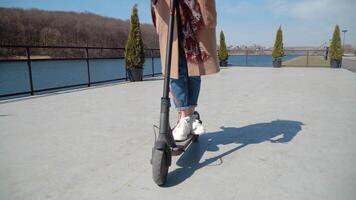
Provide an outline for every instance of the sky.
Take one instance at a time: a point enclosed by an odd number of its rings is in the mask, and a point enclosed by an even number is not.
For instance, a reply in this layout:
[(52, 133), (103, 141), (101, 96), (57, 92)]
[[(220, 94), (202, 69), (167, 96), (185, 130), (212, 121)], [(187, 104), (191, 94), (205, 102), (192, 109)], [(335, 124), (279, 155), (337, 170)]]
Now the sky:
[[(331, 39), (334, 28), (336, 24), (340, 25), (341, 30), (347, 29), (346, 38), (346, 43), (356, 46), (356, 0), (216, 0), (217, 11), (218, 15), (217, 36), (222, 29), (225, 34), (227, 45), (250, 45), (257, 44), (269, 47), (273, 45), (277, 29), (280, 25), (283, 30), (285, 46), (320, 46)], [(0, 0), (0, 7), (34, 8), (46, 10), (54, 10), (84, 12), (86, 11), (101, 15), (122, 19), (129, 19), (132, 6), (136, 3), (138, 4), (140, 21), (144, 23), (152, 23), (150, 12), (150, 0), (43, 0)]]

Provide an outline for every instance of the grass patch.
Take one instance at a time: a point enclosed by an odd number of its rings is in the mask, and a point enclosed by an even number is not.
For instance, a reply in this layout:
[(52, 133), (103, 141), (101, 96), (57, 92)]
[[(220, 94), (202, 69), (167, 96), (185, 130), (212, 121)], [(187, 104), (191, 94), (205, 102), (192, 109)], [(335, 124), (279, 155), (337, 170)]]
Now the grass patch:
[(307, 60), (307, 56), (299, 56), (297, 57), (292, 59), (284, 62), (282, 64), (283, 67), (330, 67), (330, 63), (329, 60), (324, 60), (324, 57), (322, 56), (309, 56)]

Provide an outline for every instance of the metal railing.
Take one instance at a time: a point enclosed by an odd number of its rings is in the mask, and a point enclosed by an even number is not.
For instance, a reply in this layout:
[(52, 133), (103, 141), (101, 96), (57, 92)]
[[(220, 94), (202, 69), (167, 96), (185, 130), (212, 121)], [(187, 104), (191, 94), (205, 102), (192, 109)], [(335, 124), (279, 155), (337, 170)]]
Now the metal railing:
[[(326, 51), (321, 49), (298, 49), (294, 50), (284, 49), (285, 55), (282, 59), (283, 61), (282, 65), (288, 67), (326, 67), (330, 66), (329, 61), (326, 57)], [(232, 50), (228, 52), (230, 56), (228, 61), (230, 65), (241, 66), (272, 66), (272, 50)]]
[[(89, 87), (95, 84), (105, 83), (109, 82), (118, 81), (128, 81), (128, 75), (126, 67), (124, 65), (125, 74), (123, 78), (118, 78), (106, 80), (96, 81), (92, 81), (91, 76), (91, 67), (90, 60), (109, 59), (124, 59), (124, 48), (108, 47), (102, 47), (80, 46), (42, 46), (20, 45), (0, 45), (0, 50), (7, 49), (25, 50), (25, 56), (7, 56), (2, 58), (0, 57), (0, 64), (6, 62), (26, 62), (27, 66), (29, 91), (27, 91), (8, 93), (4, 94), (0, 94), (0, 98), (23, 95), (35, 95), (33, 94), (49, 91), (55, 91), (69, 88), (78, 87)], [(85, 60), (86, 66), (86, 76), (87, 81), (85, 83), (65, 85), (65, 86), (54, 87), (50, 87), (43, 89), (35, 89), (34, 85), (32, 64), (35, 62), (46, 61), (64, 61), (67, 60)], [(38, 58), (34, 58), (31, 54), (34, 49), (64, 49), (79, 50), (84, 51), (84, 57), (58, 57), (50, 58), (52, 57)], [(159, 57), (159, 49), (145, 49), (146, 57), (151, 59), (152, 74), (145, 74), (144, 77), (153, 77), (157, 75), (161, 75), (161, 72), (155, 73), (155, 64), (154, 59)], [(118, 56), (102, 57), (91, 57), (89, 53), (90, 50), (103, 50), (118, 51)], [(0, 86), (1, 88), (1, 81)]]

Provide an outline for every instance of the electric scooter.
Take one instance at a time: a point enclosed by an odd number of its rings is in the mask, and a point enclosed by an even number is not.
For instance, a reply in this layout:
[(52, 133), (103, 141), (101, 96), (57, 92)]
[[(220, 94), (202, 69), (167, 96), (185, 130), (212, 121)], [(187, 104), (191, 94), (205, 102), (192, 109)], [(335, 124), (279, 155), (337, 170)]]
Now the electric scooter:
[[(168, 170), (171, 165), (172, 160), (172, 156), (177, 156), (182, 154), (188, 147), (192, 142), (198, 141), (199, 135), (189, 134), (186, 140), (182, 141), (175, 141), (172, 134), (172, 130), (169, 123), (170, 98), (169, 97), (170, 72), (171, 68), (172, 48), (173, 42), (174, 22), (175, 16), (178, 12), (178, 0), (171, 0), (170, 14), (168, 30), (166, 59), (164, 83), (163, 92), (163, 96), (161, 100), (160, 116), (159, 127), (158, 126), (159, 132), (158, 137), (155, 137), (155, 141), (154, 146), (152, 150), (152, 156), (151, 160), (152, 168), (152, 176), (155, 183), (160, 186), (164, 185), (166, 181), (168, 173)], [(199, 121), (200, 119), (199, 112), (194, 112), (194, 114)]]

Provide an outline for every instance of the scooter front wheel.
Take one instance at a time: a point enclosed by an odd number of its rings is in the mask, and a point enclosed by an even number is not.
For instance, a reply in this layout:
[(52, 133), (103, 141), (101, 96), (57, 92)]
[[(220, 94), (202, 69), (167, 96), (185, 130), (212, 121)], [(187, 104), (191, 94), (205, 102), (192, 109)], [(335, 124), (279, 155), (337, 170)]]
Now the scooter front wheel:
[(154, 149), (153, 151), (152, 160), (152, 173), (153, 179), (156, 184), (160, 186), (164, 185), (166, 181), (168, 172), (169, 164), (167, 152), (163, 150)]

